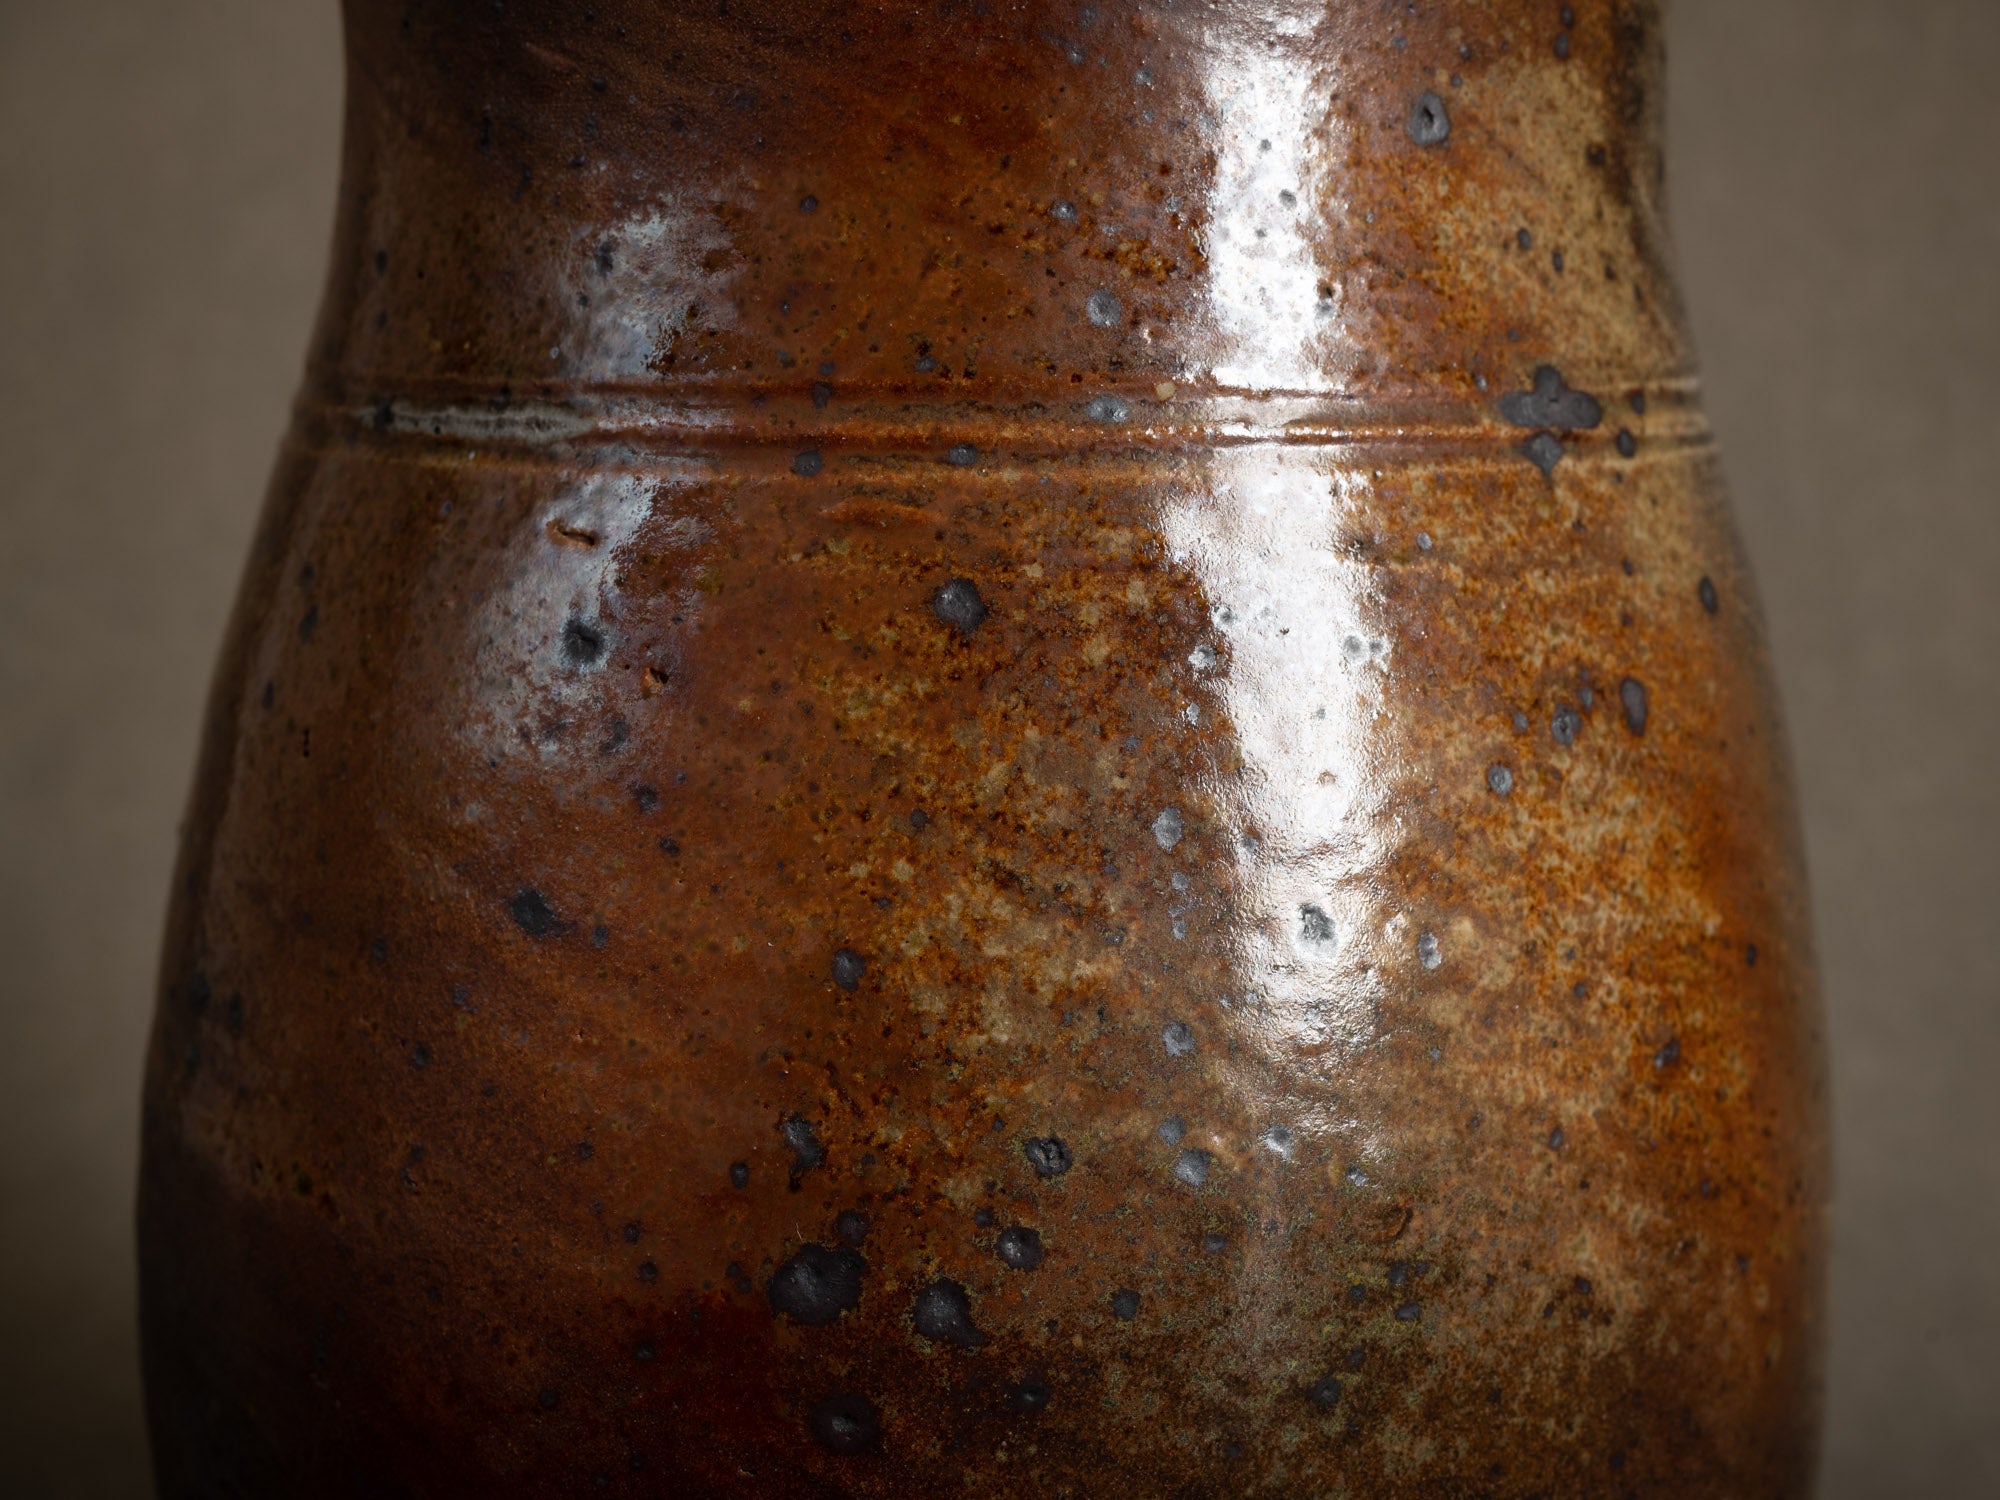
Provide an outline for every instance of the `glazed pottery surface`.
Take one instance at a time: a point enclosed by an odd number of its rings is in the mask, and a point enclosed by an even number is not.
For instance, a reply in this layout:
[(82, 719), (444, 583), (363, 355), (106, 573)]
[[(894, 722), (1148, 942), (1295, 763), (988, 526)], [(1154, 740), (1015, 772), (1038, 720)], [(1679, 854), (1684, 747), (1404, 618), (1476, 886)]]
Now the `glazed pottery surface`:
[(1126, 0), (847, 5), (824, 0), (350, 0), (346, 171), (326, 309), (221, 665), (176, 889), (147, 1085), (140, 1219), (148, 1392), (163, 1496), (1800, 1496), (1812, 1483), (1825, 1170), (1812, 964), (1780, 727), (1665, 257), (1653, 0)]

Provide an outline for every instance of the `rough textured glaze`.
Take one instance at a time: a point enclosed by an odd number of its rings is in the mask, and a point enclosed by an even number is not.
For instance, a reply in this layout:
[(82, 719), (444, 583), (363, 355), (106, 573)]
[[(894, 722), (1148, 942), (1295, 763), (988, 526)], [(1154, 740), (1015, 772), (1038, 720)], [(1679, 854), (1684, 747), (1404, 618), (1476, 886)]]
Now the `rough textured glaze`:
[(814, 0), (348, 0), (351, 100), (341, 213), (324, 316), (220, 671), (173, 907), (147, 1091), (141, 1225), (147, 1375), (163, 1496), (1805, 1495), (1815, 1437), (1824, 1168), (1813, 976), (1779, 725), (1665, 261), (1652, 0), (1287, 0), (839, 5)]

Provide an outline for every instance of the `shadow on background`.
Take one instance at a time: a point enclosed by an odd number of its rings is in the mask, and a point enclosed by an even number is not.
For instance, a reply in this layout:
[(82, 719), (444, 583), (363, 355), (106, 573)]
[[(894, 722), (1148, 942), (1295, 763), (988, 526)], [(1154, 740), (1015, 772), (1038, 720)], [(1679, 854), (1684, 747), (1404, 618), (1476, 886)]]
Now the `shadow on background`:
[[(2000, 7), (1991, 0), (1679, 0), (1671, 6), (1673, 187), (1685, 281), (1743, 529), (1760, 574), (1800, 770), (1832, 1030), (1839, 1172), (1826, 1496), (2000, 1494), (2000, 1282), (1989, 1251), (2000, 1239), (2000, 918), (2000, 776), (2000, 468), (1992, 457), (2000, 384), (2000, 102), (1987, 74), (2000, 49)], [(0, 1493), (56, 1497), (145, 1495), (129, 1231), (139, 1075), (166, 884), (206, 678), (306, 341), (334, 205), (339, 77), (335, 0), (0, 1), (0, 954)]]

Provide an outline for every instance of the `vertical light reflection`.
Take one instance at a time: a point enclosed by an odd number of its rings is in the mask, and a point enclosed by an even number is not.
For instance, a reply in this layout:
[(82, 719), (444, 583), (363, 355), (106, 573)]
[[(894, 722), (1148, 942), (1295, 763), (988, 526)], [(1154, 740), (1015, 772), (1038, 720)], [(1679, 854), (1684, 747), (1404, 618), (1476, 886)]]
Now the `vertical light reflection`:
[(1216, 352), (1208, 376), (1221, 386), (1260, 392), (1322, 392), (1335, 388), (1335, 375), (1321, 349), (1320, 331), (1333, 326), (1341, 308), (1337, 281), (1324, 297), (1311, 226), (1332, 209), (1330, 163), (1338, 160), (1338, 143), (1325, 134), (1338, 127), (1310, 37), (1326, 16), (1325, 0), (1281, 0), (1258, 8), (1259, 17), (1216, 28), (1204, 58), (1204, 84), (1217, 160), (1208, 200), (1207, 291)]
[(1372, 966), (1389, 913), (1380, 911), (1373, 879), (1396, 837), (1382, 709), (1395, 644), (1371, 595), (1367, 566), (1344, 556), (1339, 543), (1344, 521), (1366, 502), (1367, 474), (1339, 468), (1323, 449), (1271, 444), (1221, 450), (1206, 459), (1201, 483), (1176, 493), (1162, 521), (1175, 564), (1196, 576), (1209, 603), (1218, 669), (1208, 680), (1213, 707), (1225, 715), (1243, 773), (1222, 767), (1214, 785), (1204, 788), (1211, 813), (1228, 824), (1238, 919), (1229, 962), (1240, 993), (1229, 996), (1238, 1046), (1231, 1085), (1246, 1113), (1292, 1132), (1292, 1141), (1335, 1134), (1348, 1149), (1364, 1144), (1339, 1102), (1342, 1065), (1372, 1041), (1381, 983)]

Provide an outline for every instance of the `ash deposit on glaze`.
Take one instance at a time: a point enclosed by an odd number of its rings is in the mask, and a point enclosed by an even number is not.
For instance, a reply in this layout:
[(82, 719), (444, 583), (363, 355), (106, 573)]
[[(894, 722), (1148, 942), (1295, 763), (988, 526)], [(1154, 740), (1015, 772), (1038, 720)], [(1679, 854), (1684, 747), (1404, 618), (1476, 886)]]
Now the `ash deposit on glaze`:
[(146, 1368), (163, 1496), (1804, 1496), (1815, 1438), (1823, 1169), (1814, 987), (1780, 730), (1665, 260), (1651, 0), (891, 4), (348, 0), (351, 112), (331, 289), (217, 681), (173, 909), (147, 1087), (141, 1221)]

